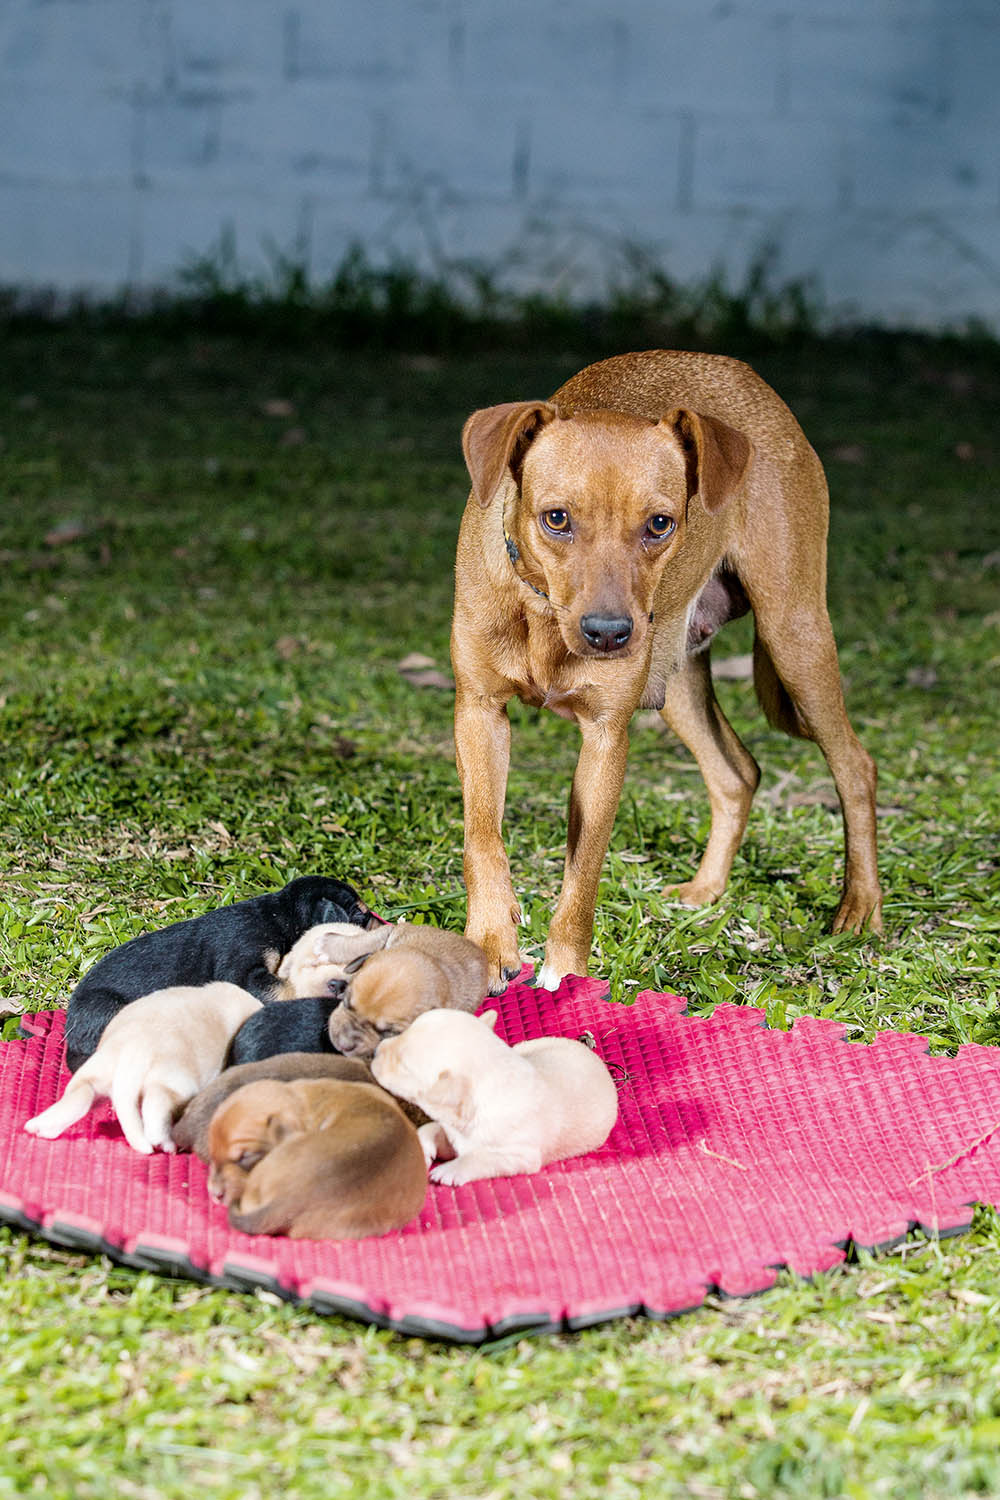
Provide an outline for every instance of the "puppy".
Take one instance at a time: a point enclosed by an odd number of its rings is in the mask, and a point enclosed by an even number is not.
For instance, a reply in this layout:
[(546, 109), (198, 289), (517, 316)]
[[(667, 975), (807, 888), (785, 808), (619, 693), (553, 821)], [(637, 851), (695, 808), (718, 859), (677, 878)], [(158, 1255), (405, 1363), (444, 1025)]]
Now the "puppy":
[[(209, 1162), (208, 1131), (214, 1113), (233, 1092), (247, 1084), (264, 1080), (293, 1081), (308, 1079), (332, 1079), (348, 1082), (373, 1082), (370, 1068), (363, 1061), (314, 1052), (289, 1052), (245, 1064), (227, 1067), (190, 1100), (173, 1126), (172, 1133), (176, 1148), (181, 1151), (193, 1151), (205, 1162)], [(274, 1009), (266, 1006), (264, 1013)]]
[[(343, 998), (329, 1018), (329, 1037), (336, 1050), (349, 1056), (370, 1058), (383, 1037), (399, 1034), (420, 1014), (433, 1008), (473, 1011), (482, 1001), (487, 981), (487, 960), (481, 948), (456, 934), (428, 926), (401, 924), (387, 928), (381, 948), (367, 956), (357, 956), (347, 964), (348, 982)], [(339, 954), (335, 938), (321, 940)]]
[(220, 1072), (232, 1035), (249, 1014), (260, 1008), (261, 1001), (232, 983), (218, 981), (198, 987), (178, 987), (157, 991), (135, 1000), (108, 1023), (96, 1052), (77, 1071), (58, 1102), (25, 1123), (26, 1132), (51, 1140), (85, 1116), (98, 1096), (109, 1096), (126, 1139), (135, 1150), (149, 1155), (157, 1145), (167, 1152), (175, 1150), (171, 1128), (172, 1115)]
[[(268, 1004), (248, 1019), (234, 1036), (227, 1061), (230, 1067), (249, 1064), (285, 1053), (308, 1053), (333, 1055), (336, 1051), (329, 1034), (330, 1019), (339, 1002), (337, 995), (323, 995)], [(345, 986), (339, 983), (338, 992), (342, 993)]]
[(402, 1035), (380, 1043), (371, 1066), (376, 1080), (391, 1092), (422, 1107), (432, 1120), (418, 1131), (428, 1162), (439, 1159), (430, 1176), (438, 1183), (456, 1185), (484, 1178), (536, 1172), (545, 1164), (596, 1150), (604, 1144), (618, 1116), (617, 1089), (604, 1063), (582, 1043), (565, 1038), (545, 1037), (509, 1046), (493, 1034), (496, 1013), (480, 1016), (435, 1009), (418, 1017)]
[(125, 1006), (152, 992), (225, 980), (242, 987), (264, 1003), (280, 996), (282, 986), (275, 973), (280, 961), (306, 929), (320, 922), (345, 920), (363, 927), (379, 922), (350, 886), (332, 878), (304, 875), (279, 891), (255, 897), (136, 937), (99, 960), (77, 986), (69, 1000), (66, 1027), (66, 1064), (74, 1072), (95, 1050), (108, 1023)]
[(754, 683), (768, 721), (791, 735), (816, 740), (830, 768), (843, 809), (847, 867), (833, 931), (881, 930), (882, 897), (877, 874), (875, 768), (848, 721), (826, 601), (827, 486), (820, 461), (787, 406), (745, 363), (711, 354), (656, 350), (609, 358), (574, 375), (549, 401), (516, 401), (472, 413), (462, 434), (473, 489), (460, 528), (452, 636), (456, 757), (465, 809), (466, 934), (488, 952), (492, 994), (518, 973), (518, 906), (501, 832), (510, 743), (507, 703), (515, 696), (577, 722), (582, 747), (572, 787), (563, 887), (551, 923), (538, 985), (554, 990), (566, 973), (586, 974), (599, 879), (625, 775), (630, 717), (639, 706), (656, 708), (694, 756), (709, 792), (712, 831), (694, 877), (663, 892), (690, 907), (713, 902), (724, 891), (746, 824), (760, 769), (722, 713), (713, 692), (708, 649), (713, 634), (729, 620), (751, 611), (755, 618)]
[(210, 1189), (228, 1204), (230, 1225), (247, 1234), (287, 1234), (292, 1238), (350, 1239), (382, 1234), (408, 1223), (423, 1207), (427, 1184), (426, 1160), (417, 1132), (393, 1099), (371, 1084), (312, 1079), (295, 1082), (261, 1081), (244, 1085), (229, 1097), (216, 1112), (209, 1127)]
[(277, 971), (277, 978), (283, 982), (282, 999), (290, 999), (342, 993), (348, 974), (370, 954), (385, 946), (391, 935), (400, 929), (386, 923), (368, 929), (351, 923), (329, 922), (310, 927), (282, 959)]

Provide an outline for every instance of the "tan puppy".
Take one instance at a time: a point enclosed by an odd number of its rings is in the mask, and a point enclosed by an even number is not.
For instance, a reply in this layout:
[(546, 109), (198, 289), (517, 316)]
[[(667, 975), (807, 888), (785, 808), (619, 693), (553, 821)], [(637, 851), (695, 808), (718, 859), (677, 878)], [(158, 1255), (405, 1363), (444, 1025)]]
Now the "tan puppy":
[(381, 1038), (401, 1033), (417, 1016), (432, 1008), (475, 1010), (485, 996), (488, 974), (485, 954), (478, 946), (456, 934), (425, 925), (401, 924), (387, 927), (382, 949), (352, 964), (345, 996), (329, 1018), (329, 1038), (340, 1053), (370, 1059)]
[(172, 1133), (176, 1148), (181, 1151), (193, 1151), (206, 1163), (210, 1158), (208, 1139), (209, 1125), (217, 1109), (233, 1092), (247, 1084), (264, 1080), (292, 1081), (311, 1078), (336, 1079), (347, 1082), (373, 1082), (370, 1068), (362, 1061), (324, 1053), (283, 1053), (254, 1062), (227, 1068), (191, 1099), (173, 1126)]
[(881, 929), (881, 900), (876, 855), (875, 767), (848, 722), (825, 597), (828, 497), (822, 466), (786, 405), (746, 364), (721, 356), (655, 350), (608, 359), (573, 376), (549, 401), (519, 401), (475, 412), (466, 423), (462, 442), (473, 485), (458, 544), (452, 654), (456, 683), (456, 753), (465, 806), (466, 933), (489, 955), (491, 993), (518, 972), (518, 908), (501, 834), (510, 744), (506, 705), (515, 696), (577, 721), (583, 742), (572, 789), (563, 891), (554, 912), (539, 984), (552, 989), (567, 972), (586, 973), (599, 877), (623, 783), (630, 717), (639, 705), (657, 708), (696, 758), (709, 792), (713, 825), (696, 876), (665, 891), (691, 907), (715, 900), (725, 888), (759, 778), (758, 767), (723, 715), (713, 694), (707, 647), (718, 626), (750, 609), (755, 615), (754, 679), (769, 722), (818, 743), (830, 767), (843, 808), (847, 853), (844, 887), (833, 930)]
[(402, 1035), (381, 1043), (371, 1064), (375, 1078), (384, 1088), (422, 1107), (433, 1121), (418, 1132), (428, 1160), (440, 1159), (430, 1174), (436, 1182), (455, 1185), (483, 1178), (536, 1172), (545, 1164), (598, 1149), (607, 1138), (618, 1116), (617, 1089), (604, 1063), (582, 1043), (565, 1038), (545, 1037), (509, 1046), (493, 1034), (497, 1014), (489, 1011), (481, 1017), (446, 1011), (430, 1011), (416, 1019)]
[(162, 990), (128, 1003), (106, 1026), (96, 1050), (73, 1076), (60, 1100), (25, 1124), (25, 1131), (51, 1140), (86, 1115), (97, 1097), (109, 1096), (128, 1144), (147, 1155), (158, 1146), (169, 1152), (175, 1149), (170, 1126), (173, 1114), (221, 1071), (232, 1036), (248, 1016), (261, 1008), (261, 1002), (237, 986), (222, 980), (203, 985)]
[(231, 1226), (249, 1234), (286, 1234), (295, 1238), (359, 1238), (399, 1228), (420, 1212), (427, 1190), (426, 1160), (416, 1130), (393, 1099), (371, 1084), (314, 1079), (291, 1082), (261, 1081), (242, 1086), (217, 1109), (208, 1131), (211, 1162), (210, 1190), (227, 1201)]

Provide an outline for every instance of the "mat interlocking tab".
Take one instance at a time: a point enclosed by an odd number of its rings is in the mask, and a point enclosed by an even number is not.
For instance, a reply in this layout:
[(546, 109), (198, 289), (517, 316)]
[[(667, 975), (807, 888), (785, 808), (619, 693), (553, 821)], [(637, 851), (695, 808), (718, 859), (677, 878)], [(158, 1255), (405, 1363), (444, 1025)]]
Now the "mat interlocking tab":
[(191, 1155), (140, 1156), (129, 1149), (106, 1102), (54, 1143), (27, 1136), (20, 1126), (59, 1096), (68, 1078), (63, 1063), (63, 1012), (47, 1012), (24, 1018), (36, 1035), (0, 1046), (0, 1219), (61, 1244), (107, 1253), (128, 1264), (232, 1287), (263, 1286), (313, 1307), (418, 1334), (477, 1342), (514, 1332), (575, 1328), (631, 1313), (662, 1317), (697, 1307), (713, 1289), (737, 1297), (767, 1289), (783, 1265), (804, 1276), (838, 1265), (850, 1245), (889, 1247), (915, 1227), (940, 1236), (968, 1228), (974, 1202), (1000, 1203), (1000, 1050), (968, 1044), (954, 1058), (930, 1057), (921, 1037), (883, 1032), (871, 1045), (847, 1044), (843, 1027), (831, 1020), (801, 1017), (789, 1032), (766, 1029), (761, 1011), (723, 1003), (707, 1019), (687, 1017), (679, 997), (644, 991), (631, 1006), (608, 1004), (601, 982), (569, 977), (555, 994), (529, 986), (528, 971), (498, 1001), (499, 1033), (511, 1042), (542, 1035), (591, 1036), (619, 1082), (620, 1118), (604, 1149), (535, 1174), (453, 1187), (431, 1186), (421, 1217), (402, 1231), (355, 1243), (244, 1236), (228, 1228), (225, 1210), (208, 1197), (204, 1165)]

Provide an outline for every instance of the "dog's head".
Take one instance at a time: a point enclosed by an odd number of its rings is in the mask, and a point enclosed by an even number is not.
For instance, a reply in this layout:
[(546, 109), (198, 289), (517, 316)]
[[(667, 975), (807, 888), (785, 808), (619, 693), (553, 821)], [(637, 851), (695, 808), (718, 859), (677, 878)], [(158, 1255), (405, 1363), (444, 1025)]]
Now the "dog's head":
[(658, 421), (605, 409), (566, 413), (547, 402), (521, 402), (484, 409), (470, 416), (463, 431), (463, 448), (478, 503), (505, 505), (504, 527), (507, 549), (522, 578), (551, 602), (566, 649), (580, 657), (623, 658), (639, 655), (647, 639), (660, 582), (670, 569), (677, 570), (679, 595), (691, 597), (704, 577), (711, 524), (740, 489), (752, 454), (747, 437), (719, 420), (686, 409), (674, 408)]
[(290, 1084), (277, 1080), (259, 1080), (245, 1085), (234, 1092), (216, 1110), (208, 1127), (209, 1189), (211, 1195), (227, 1204), (239, 1201), (248, 1174), (280, 1141), (303, 1128), (298, 1099)]
[(365, 1059), (371, 1058), (383, 1038), (399, 1035), (423, 1012), (446, 1003), (448, 998), (441, 969), (427, 954), (400, 946), (377, 952), (359, 961), (359, 965), (351, 976), (343, 999), (330, 1016), (329, 1035), (335, 1049), (348, 1056)]
[(474, 1108), (475, 1080), (489, 1070), (506, 1049), (492, 1034), (498, 1016), (492, 1010), (479, 1015), (434, 1008), (418, 1017), (403, 1034), (381, 1041), (372, 1061), (372, 1074), (381, 1086), (409, 1103), (418, 1105), (432, 1119), (461, 1130), (470, 1128)]
[(309, 928), (282, 959), (277, 969), (277, 977), (285, 982), (291, 998), (302, 998), (339, 993), (354, 963), (382, 946), (393, 929), (391, 925), (381, 923), (375, 930), (343, 922), (327, 922)]

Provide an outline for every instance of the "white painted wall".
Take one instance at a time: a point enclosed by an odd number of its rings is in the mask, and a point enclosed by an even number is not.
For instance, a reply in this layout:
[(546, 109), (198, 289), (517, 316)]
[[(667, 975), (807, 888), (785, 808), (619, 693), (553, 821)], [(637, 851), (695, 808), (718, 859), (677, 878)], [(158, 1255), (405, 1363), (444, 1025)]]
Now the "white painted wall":
[(937, 325), (979, 316), (1000, 329), (1000, 0), (33, 0), (0, 0), (0, 282), (103, 290), (170, 283), (184, 261), (210, 250), (229, 225), (247, 269), (267, 264), (268, 247), (298, 256), (322, 279), (358, 240), (375, 260), (397, 252), (430, 268), (462, 256), (505, 265), (519, 284), (591, 293), (620, 262), (623, 242), (639, 243), (679, 280), (697, 279), (721, 265), (738, 284), (748, 261), (766, 242), (779, 246), (781, 279), (815, 275), (834, 311), (892, 322)]

